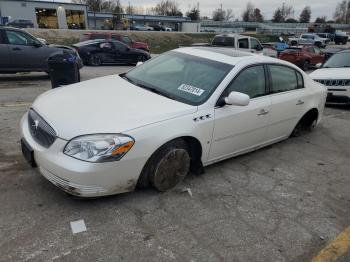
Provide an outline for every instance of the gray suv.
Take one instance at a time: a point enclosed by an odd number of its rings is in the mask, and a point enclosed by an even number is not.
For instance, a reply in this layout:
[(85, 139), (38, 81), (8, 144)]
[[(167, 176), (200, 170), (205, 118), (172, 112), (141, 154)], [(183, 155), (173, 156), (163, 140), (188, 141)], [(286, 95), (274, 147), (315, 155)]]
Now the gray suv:
[(9, 27), (0, 27), (0, 73), (6, 73), (29, 72), (33, 71), (44, 72), (49, 72), (48, 63), (48, 58), (56, 53), (61, 53), (63, 48), (70, 53), (76, 60), (80, 69), (83, 65), (82, 62), (77, 52), (73, 48), (62, 46), (50, 46), (44, 44), (30, 34), (20, 29)]

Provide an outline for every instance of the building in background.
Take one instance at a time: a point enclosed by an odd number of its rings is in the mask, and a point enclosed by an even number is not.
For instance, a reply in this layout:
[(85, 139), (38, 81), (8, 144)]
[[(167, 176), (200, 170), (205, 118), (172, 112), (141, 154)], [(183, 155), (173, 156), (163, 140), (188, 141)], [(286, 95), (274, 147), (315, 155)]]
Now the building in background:
[[(88, 16), (89, 26), (90, 29), (104, 29), (108, 30), (115, 29), (113, 23), (116, 18), (120, 21), (128, 21), (123, 23), (128, 25), (123, 27), (129, 29), (133, 29), (141, 28), (145, 31), (148, 28), (157, 30), (157, 27), (161, 26), (164, 28), (169, 28), (173, 31), (182, 31), (182, 24), (185, 23), (191, 22), (191, 19), (188, 17), (168, 16), (152, 15), (128, 14), (121, 14), (117, 15), (109, 12), (88, 12)], [(117, 16), (122, 16), (122, 17), (115, 17)], [(117, 28), (118, 29), (122, 28)]]
[(0, 0), (0, 25), (5, 25), (9, 23), (12, 25), (18, 25), (18, 27), (31, 27), (30, 24), (35, 28), (66, 29), (87, 29), (88, 25), (87, 6), (83, 4), (66, 3), (49, 1), (21, 0)]

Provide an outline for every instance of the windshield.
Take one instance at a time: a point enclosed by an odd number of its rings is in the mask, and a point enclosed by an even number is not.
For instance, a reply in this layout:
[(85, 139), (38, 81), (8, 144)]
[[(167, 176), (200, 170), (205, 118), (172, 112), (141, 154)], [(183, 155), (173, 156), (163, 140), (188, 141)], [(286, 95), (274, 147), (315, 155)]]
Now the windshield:
[(234, 37), (218, 36), (217, 36), (213, 39), (212, 44), (212, 45), (217, 46), (226, 46), (235, 47), (235, 39)]
[(335, 68), (350, 67), (350, 52), (341, 52), (343, 53), (338, 53), (333, 55), (323, 66), (323, 68)]
[(198, 105), (204, 103), (210, 96), (228, 73), (234, 66), (219, 62), (203, 58), (181, 53), (175, 51), (167, 52), (167, 53), (149, 61), (141, 66), (135, 68), (126, 74), (121, 76), (136, 85), (142, 87), (151, 91), (178, 101), (193, 105)]

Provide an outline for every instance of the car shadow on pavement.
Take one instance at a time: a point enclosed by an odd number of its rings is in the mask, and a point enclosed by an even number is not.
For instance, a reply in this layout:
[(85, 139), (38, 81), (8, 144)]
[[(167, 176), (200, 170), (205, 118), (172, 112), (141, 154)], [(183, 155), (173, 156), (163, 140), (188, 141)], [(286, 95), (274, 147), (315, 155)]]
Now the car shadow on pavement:
[(45, 73), (22, 73), (20, 74), (0, 74), (0, 81), (30, 81), (43, 80), (47, 80), (49, 79), (49, 75)]

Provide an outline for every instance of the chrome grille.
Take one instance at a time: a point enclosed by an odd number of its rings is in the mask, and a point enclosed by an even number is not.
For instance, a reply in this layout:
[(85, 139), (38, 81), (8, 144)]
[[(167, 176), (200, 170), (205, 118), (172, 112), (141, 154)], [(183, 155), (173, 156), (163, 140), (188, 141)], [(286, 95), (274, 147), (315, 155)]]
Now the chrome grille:
[(41, 145), (46, 148), (48, 148), (53, 144), (56, 139), (56, 133), (52, 127), (38, 114), (32, 109), (30, 109), (28, 113), (28, 119), (29, 129), (31, 134), (35, 141)]
[(320, 83), (326, 86), (350, 86), (350, 79), (323, 79), (319, 80), (321, 79), (316, 79), (315, 81)]

